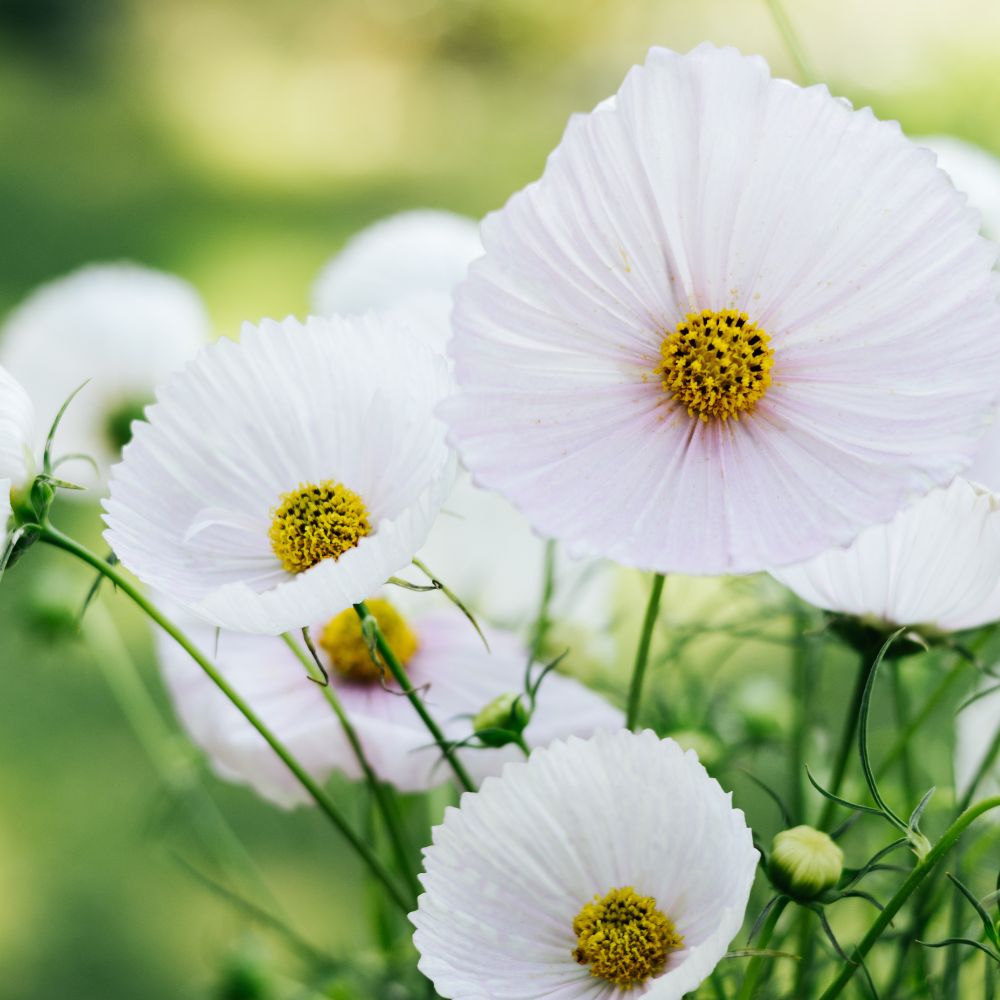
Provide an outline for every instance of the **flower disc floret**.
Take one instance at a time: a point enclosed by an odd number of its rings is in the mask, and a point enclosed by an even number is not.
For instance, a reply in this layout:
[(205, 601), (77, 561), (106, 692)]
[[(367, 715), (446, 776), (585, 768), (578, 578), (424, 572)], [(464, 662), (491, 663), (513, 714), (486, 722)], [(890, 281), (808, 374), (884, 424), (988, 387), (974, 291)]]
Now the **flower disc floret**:
[(273, 550), (287, 572), (296, 573), (305, 571), (324, 559), (338, 559), (372, 531), (365, 503), (358, 494), (339, 483), (325, 481), (317, 485), (303, 483), (295, 490), (282, 495), (281, 501), (272, 513), (272, 523), (268, 533)]
[(605, 980), (627, 990), (646, 981), (663, 970), (669, 952), (683, 946), (683, 937), (678, 934), (671, 920), (658, 910), (655, 898), (638, 895), (632, 887), (611, 889), (603, 898), (598, 896), (584, 906), (573, 921), (573, 932), (579, 938), (573, 956), (579, 964), (589, 966), (591, 975)]
[[(329, 621), (322, 631), (319, 642), (322, 649), (328, 654), (331, 666), (341, 677), (358, 682), (378, 682), (382, 676), (382, 669), (372, 656), (372, 651), (362, 631), (361, 622), (353, 608), (348, 608)], [(375, 618), (382, 633), (397, 659), (405, 666), (411, 661), (419, 646), (417, 634), (389, 601), (383, 598), (373, 598), (366, 602), (369, 610)]]
[(662, 361), (656, 370), (664, 390), (685, 406), (689, 415), (707, 422), (710, 418), (739, 419), (740, 414), (752, 412), (757, 402), (764, 396), (771, 381), (770, 371), (775, 362), (769, 336), (742, 312), (728, 309), (722, 311), (704, 310), (699, 313), (689, 313), (663, 341), (661, 348)]

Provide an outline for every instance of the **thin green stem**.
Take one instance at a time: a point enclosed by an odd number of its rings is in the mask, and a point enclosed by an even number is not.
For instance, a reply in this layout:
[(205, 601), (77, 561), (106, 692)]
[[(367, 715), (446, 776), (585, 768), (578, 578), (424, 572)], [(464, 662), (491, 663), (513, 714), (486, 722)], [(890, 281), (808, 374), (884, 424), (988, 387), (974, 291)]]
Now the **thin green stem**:
[(543, 570), (543, 587), (539, 607), (532, 632), (531, 653), (532, 663), (540, 662), (542, 655), (546, 638), (551, 625), (550, 610), (555, 588), (555, 567), (556, 541), (551, 539), (545, 543)]
[(805, 789), (805, 769), (807, 750), (812, 719), (811, 704), (812, 682), (815, 653), (815, 640), (805, 634), (808, 618), (804, 608), (797, 603), (794, 614), (795, 630), (798, 640), (793, 652), (792, 663), (793, 678), (792, 686), (796, 694), (796, 724), (792, 735), (790, 784), (791, 788), (791, 813), (797, 823), (807, 823)]
[[(757, 987), (760, 976), (764, 968), (764, 963), (767, 959), (761, 956), (755, 956), (750, 959), (739, 993), (736, 1000), (751, 1000)], [(767, 949), (779, 920), (782, 914), (790, 901), (788, 897), (779, 898), (772, 908), (761, 930), (757, 943), (755, 947), (760, 950)]]
[[(890, 670), (897, 731), (903, 731), (908, 727), (910, 720), (910, 713), (906, 690), (903, 683), (900, 660), (895, 660), (890, 665)], [(915, 771), (910, 749), (911, 745), (908, 741), (903, 750), (900, 759), (904, 793), (908, 803), (918, 802), (920, 795), (916, 785)]]
[(357, 733), (340, 700), (312, 656), (301, 649), (292, 636), (286, 633), (282, 637), (285, 643), (303, 665), (309, 677), (321, 687), (324, 697), (335, 713), (375, 799), (376, 805), (382, 817), (399, 870), (407, 884), (414, 900), (420, 893), (420, 886), (410, 860), (410, 854), (399, 816), (388, 788), (378, 777), (367, 758)]
[(353, 829), (332, 800), (277, 737), (270, 730), (218, 670), (178, 627), (161, 613), (124, 574), (88, 549), (50, 525), (39, 526), (39, 536), (43, 541), (67, 552), (91, 566), (107, 578), (188, 653), (282, 760), (325, 815), (357, 852), (404, 913), (409, 913), (409, 904), (389, 872), (375, 853)]
[(801, 80), (806, 86), (816, 81), (816, 77), (799, 38), (780, 0), (765, 0), (776, 26), (795, 65)]
[(634, 730), (637, 724), (641, 701), (643, 684), (647, 666), (653, 633), (658, 614), (665, 578), (663, 574), (655, 574), (653, 579), (636, 654), (627, 705), (626, 728)]
[(1000, 795), (986, 799), (962, 812), (923, 859), (918, 862), (905, 881), (878, 915), (860, 943), (855, 948), (856, 961), (845, 963), (834, 980), (821, 996), (819, 1000), (832, 1000), (839, 996), (873, 946), (911, 895), (923, 882), (971, 824), (982, 815), (1000, 806)]
[[(875, 657), (866, 653), (861, 653), (860, 660), (854, 688), (844, 721), (840, 742), (827, 790), (834, 795), (839, 795), (843, 782), (850, 754), (855, 745), (861, 705), (868, 679), (874, 665)], [(818, 824), (819, 829), (826, 829), (830, 826), (838, 805), (830, 799), (826, 799)]]
[(1000, 754), (1000, 727), (994, 737), (961, 800), (958, 806), (959, 811), (963, 811), (969, 807), (976, 793), (979, 786), (992, 770)]
[(446, 738), (443, 732), (424, 706), (418, 692), (413, 686), (405, 669), (392, 650), (375, 618), (363, 601), (353, 605), (363, 628), (371, 629), (379, 654), (431, 735), (434, 741), (451, 767), (460, 785), (467, 791), (475, 791), (475, 786), (471, 778), (459, 759), (454, 747)]

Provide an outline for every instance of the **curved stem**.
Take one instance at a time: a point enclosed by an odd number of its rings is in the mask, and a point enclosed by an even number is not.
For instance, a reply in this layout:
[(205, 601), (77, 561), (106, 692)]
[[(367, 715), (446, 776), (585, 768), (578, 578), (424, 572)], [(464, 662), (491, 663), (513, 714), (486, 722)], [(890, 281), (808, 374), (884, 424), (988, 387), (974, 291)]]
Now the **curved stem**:
[[(761, 930), (756, 948), (762, 950), (768, 947), (779, 919), (790, 901), (789, 897), (783, 896), (775, 902)], [(737, 1000), (752, 1000), (765, 960), (762, 956), (754, 956), (750, 961), (740, 990), (737, 996)]]
[(42, 525), (39, 530), (42, 540), (73, 555), (88, 564), (106, 577), (189, 654), (282, 760), (321, 810), (357, 852), (403, 912), (408, 914), (410, 907), (391, 875), (366, 842), (356, 834), (332, 800), (221, 674), (218, 670), (176, 625), (164, 616), (118, 569), (50, 525)]
[(369, 786), (381, 815), (400, 871), (406, 881), (414, 900), (420, 893), (420, 887), (410, 861), (410, 857), (402, 830), (399, 815), (393, 804), (390, 791), (375, 773), (365, 754), (356, 730), (351, 722), (333, 688), (329, 685), (311, 656), (305, 653), (292, 637), (286, 633), (282, 637), (285, 643), (303, 665), (309, 677), (321, 685), (324, 696), (336, 715)]
[(542, 657), (542, 652), (551, 623), (550, 614), (550, 609), (555, 589), (555, 566), (556, 544), (555, 540), (549, 539), (545, 544), (543, 570), (543, 587), (538, 611), (532, 631), (531, 654), (531, 660), (532, 664), (539, 662)]
[(404, 667), (395, 656), (375, 618), (363, 601), (353, 605), (363, 628), (370, 628), (374, 637), (378, 652), (422, 721), (451, 767), (461, 786), (467, 791), (475, 791), (475, 785), (459, 759), (452, 744), (448, 742), (441, 729), (428, 712), (412, 684)]
[(893, 918), (911, 895), (931, 873), (939, 862), (974, 821), (987, 812), (1000, 806), (1000, 795), (986, 799), (966, 810), (958, 817), (923, 859), (919, 861), (903, 884), (888, 902), (855, 950), (858, 961), (845, 964), (835, 979), (821, 996), (819, 1000), (832, 1000), (840, 994), (872, 947), (890, 924)]
[(665, 581), (664, 574), (655, 574), (654, 576), (640, 636), (627, 703), (626, 728), (635, 730), (641, 701), (643, 683), (648, 662), (650, 647)]

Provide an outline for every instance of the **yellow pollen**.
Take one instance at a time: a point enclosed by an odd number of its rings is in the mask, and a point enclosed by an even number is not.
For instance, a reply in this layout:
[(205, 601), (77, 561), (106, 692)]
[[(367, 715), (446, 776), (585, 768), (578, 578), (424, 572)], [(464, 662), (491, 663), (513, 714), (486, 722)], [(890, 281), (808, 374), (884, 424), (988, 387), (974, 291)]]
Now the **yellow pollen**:
[[(361, 682), (375, 682), (381, 678), (381, 669), (373, 660), (361, 629), (361, 623), (353, 608), (348, 608), (330, 620), (324, 628), (319, 640), (320, 647), (328, 654), (333, 669), (346, 679)], [(387, 599), (373, 598), (366, 602), (389, 646), (399, 661), (405, 666), (418, 649), (417, 635)]]
[(327, 558), (337, 559), (372, 531), (365, 504), (359, 495), (339, 483), (324, 481), (319, 484), (301, 484), (297, 489), (282, 495), (278, 506), (271, 511), (272, 519), (269, 536), (273, 551), (287, 572), (300, 573)]
[(655, 369), (664, 391), (673, 395), (687, 410), (689, 415), (707, 422), (709, 418), (738, 419), (741, 413), (750, 413), (765, 394), (771, 382), (770, 372), (774, 362), (769, 336), (743, 313), (728, 309), (718, 312), (711, 310), (688, 314), (663, 341), (661, 347), (661, 364)]
[(590, 974), (628, 990), (664, 970), (669, 952), (683, 947), (683, 937), (678, 934), (672, 921), (657, 909), (655, 898), (637, 895), (632, 886), (610, 890), (606, 895), (584, 905), (574, 920), (572, 930), (579, 938), (573, 956), (580, 965), (590, 965)]

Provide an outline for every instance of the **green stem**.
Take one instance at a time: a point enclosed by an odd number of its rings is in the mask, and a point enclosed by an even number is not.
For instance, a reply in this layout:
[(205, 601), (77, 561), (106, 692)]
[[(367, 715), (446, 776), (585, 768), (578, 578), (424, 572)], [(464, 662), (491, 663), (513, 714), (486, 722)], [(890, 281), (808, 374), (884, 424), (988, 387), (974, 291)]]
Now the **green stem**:
[(799, 74), (800, 78), (805, 85), (813, 83), (816, 78), (799, 39), (784, 8), (779, 0), (765, 0), (773, 19)]
[(357, 835), (331, 799), (214, 666), (179, 628), (162, 614), (118, 569), (50, 525), (39, 526), (39, 537), (45, 542), (65, 551), (86, 563), (106, 577), (188, 653), (282, 760), (325, 815), (351, 845), (405, 913), (409, 913), (409, 904), (385, 866), (364, 840)]
[(819, 1000), (831, 1000), (840, 995), (860, 964), (884, 931), (889, 927), (893, 918), (912, 894), (931, 873), (939, 862), (975, 820), (990, 810), (1000, 807), (1000, 795), (986, 799), (962, 812), (924, 858), (918, 862), (908, 877), (879, 914), (866, 934), (855, 950), (858, 961), (844, 964), (836, 978), (821, 996)]
[[(908, 727), (910, 720), (909, 706), (903, 681), (900, 660), (895, 660), (890, 665), (893, 699), (896, 718), (896, 729), (901, 732)], [(906, 801), (911, 803), (919, 801), (920, 794), (917, 790), (914, 768), (909, 741), (903, 749), (900, 759), (904, 793), (906, 797)]]
[(798, 639), (792, 658), (793, 688), (796, 694), (796, 723), (792, 738), (791, 756), (792, 772), (790, 776), (791, 790), (791, 813), (796, 822), (807, 823), (805, 789), (805, 767), (812, 717), (811, 712), (815, 650), (814, 640), (805, 634), (808, 618), (804, 608), (797, 604), (794, 613), (795, 628)]
[(551, 625), (550, 610), (555, 588), (555, 564), (556, 542), (550, 538), (545, 545), (543, 571), (543, 588), (538, 611), (532, 632), (531, 653), (532, 663), (538, 663), (541, 659), (546, 637)]
[[(861, 704), (869, 676), (874, 666), (875, 656), (862, 652), (860, 659), (855, 685), (844, 721), (840, 742), (827, 790), (834, 795), (839, 795), (846, 771), (848, 761), (856, 740)], [(817, 827), (822, 830), (830, 826), (838, 805), (830, 799), (826, 799)]]
[(658, 613), (665, 580), (664, 574), (655, 574), (653, 580), (637, 649), (627, 705), (626, 728), (634, 730), (637, 723), (641, 700), (643, 683), (648, 662), (652, 636)]
[[(788, 897), (780, 897), (773, 906), (761, 930), (757, 943), (755, 947), (760, 950), (767, 949), (779, 919), (790, 901)], [(749, 963), (739, 992), (736, 1000), (751, 1000), (756, 989), (761, 972), (764, 967), (765, 958), (761, 956), (754, 956)]]
[(370, 788), (384, 823), (397, 864), (415, 900), (421, 890), (410, 861), (410, 855), (399, 817), (389, 790), (376, 774), (368, 760), (356, 731), (334, 690), (330, 685), (312, 656), (303, 651), (291, 636), (286, 633), (282, 637), (285, 643), (303, 665), (309, 677), (321, 687), (325, 698), (335, 713)]
[(979, 786), (992, 770), (1000, 753), (1000, 726), (997, 731), (986, 753), (961, 800), (958, 806), (960, 812), (967, 809), (971, 803)]
[(372, 629), (378, 652), (393, 675), (405, 695), (421, 719), (452, 769), (461, 786), (467, 791), (475, 791), (475, 785), (459, 759), (452, 744), (448, 742), (441, 729), (428, 712), (412, 684), (404, 667), (395, 656), (375, 618), (363, 601), (353, 605), (363, 628), (367, 627)]

